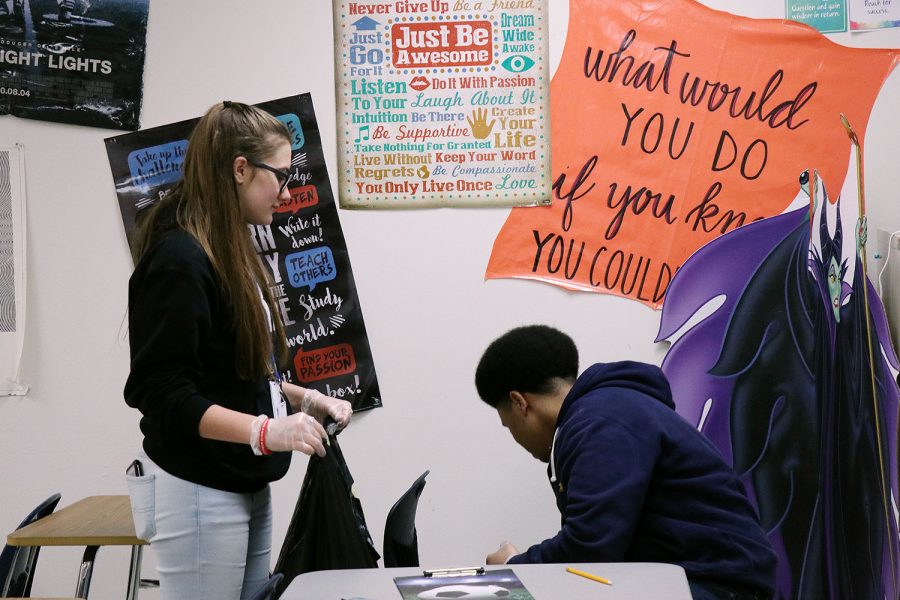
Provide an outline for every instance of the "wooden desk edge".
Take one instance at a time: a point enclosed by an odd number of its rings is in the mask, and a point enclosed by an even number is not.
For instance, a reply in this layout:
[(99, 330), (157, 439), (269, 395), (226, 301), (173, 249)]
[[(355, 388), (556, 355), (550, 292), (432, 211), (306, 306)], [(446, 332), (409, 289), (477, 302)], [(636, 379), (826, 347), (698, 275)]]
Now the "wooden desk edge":
[(146, 541), (133, 536), (113, 536), (95, 537), (91, 536), (83, 537), (69, 537), (62, 541), (56, 537), (29, 537), (25, 539), (17, 538), (14, 532), (7, 536), (7, 543), (11, 546), (123, 546), (148, 545)]
[[(127, 495), (105, 495), (86, 497), (37, 521), (8, 534), (7, 543), (12, 546), (91, 546), (112, 545), (127, 546), (146, 545), (147, 542), (136, 537), (131, 519), (130, 503)], [(130, 525), (131, 533), (123, 533), (124, 527), (120, 527), (99, 535), (87, 534), (49, 534), (42, 531), (59, 520), (64, 519), (69, 515), (84, 509), (84, 505), (95, 505), (106, 510), (108, 515), (118, 516)], [(107, 519), (104, 524), (109, 524)]]

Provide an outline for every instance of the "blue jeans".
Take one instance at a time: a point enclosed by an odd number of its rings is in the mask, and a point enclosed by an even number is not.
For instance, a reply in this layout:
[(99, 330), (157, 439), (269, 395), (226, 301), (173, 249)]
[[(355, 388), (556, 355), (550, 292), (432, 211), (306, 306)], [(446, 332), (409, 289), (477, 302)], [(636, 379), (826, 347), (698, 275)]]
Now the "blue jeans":
[(144, 468), (144, 476), (127, 478), (137, 536), (150, 542), (156, 557), (161, 600), (246, 600), (265, 584), (269, 576), (272, 528), (271, 494), (268, 486), (259, 492), (242, 494), (217, 490), (177, 478), (164, 471), (141, 452), (139, 458)]

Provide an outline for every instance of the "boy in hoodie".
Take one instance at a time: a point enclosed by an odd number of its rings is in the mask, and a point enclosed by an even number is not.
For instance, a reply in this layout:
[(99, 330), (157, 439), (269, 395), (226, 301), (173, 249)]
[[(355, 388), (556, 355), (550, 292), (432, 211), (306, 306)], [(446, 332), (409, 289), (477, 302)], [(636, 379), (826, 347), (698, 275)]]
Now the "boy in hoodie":
[(548, 475), (561, 516), (560, 533), (521, 552), (507, 542), (486, 558), (489, 563), (658, 562), (677, 564), (684, 568), (695, 600), (726, 598), (737, 600), (771, 598), (774, 588), (776, 558), (738, 479), (714, 446), (699, 432), (675, 412), (669, 384), (659, 367), (637, 362), (597, 363), (578, 376), (578, 353), (573, 341), (565, 334), (548, 326), (534, 325), (511, 330), (493, 342), (483, 354), (476, 371), (476, 387), (481, 398), (498, 411), (502, 425), (508, 429), (516, 442), (542, 462), (548, 462)]

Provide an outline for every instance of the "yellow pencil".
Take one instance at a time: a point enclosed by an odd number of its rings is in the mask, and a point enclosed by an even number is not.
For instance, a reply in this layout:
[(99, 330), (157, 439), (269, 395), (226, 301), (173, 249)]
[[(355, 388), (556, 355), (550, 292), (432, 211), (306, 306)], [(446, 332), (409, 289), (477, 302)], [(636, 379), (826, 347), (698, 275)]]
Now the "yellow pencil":
[(576, 569), (570, 567), (566, 569), (567, 572), (587, 578), (591, 580), (599, 582), (608, 585), (612, 585), (611, 581), (605, 578), (598, 576)]

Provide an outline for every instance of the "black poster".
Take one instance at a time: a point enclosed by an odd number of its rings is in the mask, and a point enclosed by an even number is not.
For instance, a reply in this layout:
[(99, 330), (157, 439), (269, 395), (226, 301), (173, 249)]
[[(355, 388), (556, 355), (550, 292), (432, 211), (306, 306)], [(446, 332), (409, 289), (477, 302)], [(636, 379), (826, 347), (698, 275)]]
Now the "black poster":
[(139, 128), (149, 0), (0, 0), (0, 113), (35, 119), (107, 128), (133, 130)]
[[(250, 234), (264, 264), (270, 271), (274, 282), (273, 293), (279, 305), (290, 351), (290, 368), (284, 375), (287, 380), (351, 402), (355, 411), (381, 406), (380, 393), (347, 250), (327, 172), (311, 96), (304, 94), (256, 105), (276, 116), (287, 125), (292, 135), (292, 166), (289, 187), (291, 201), (280, 207), (270, 226), (249, 226)], [(180, 178), (188, 138), (198, 118), (105, 139), (106, 146), (127, 237), (130, 243), (136, 215), (169, 193)]]

